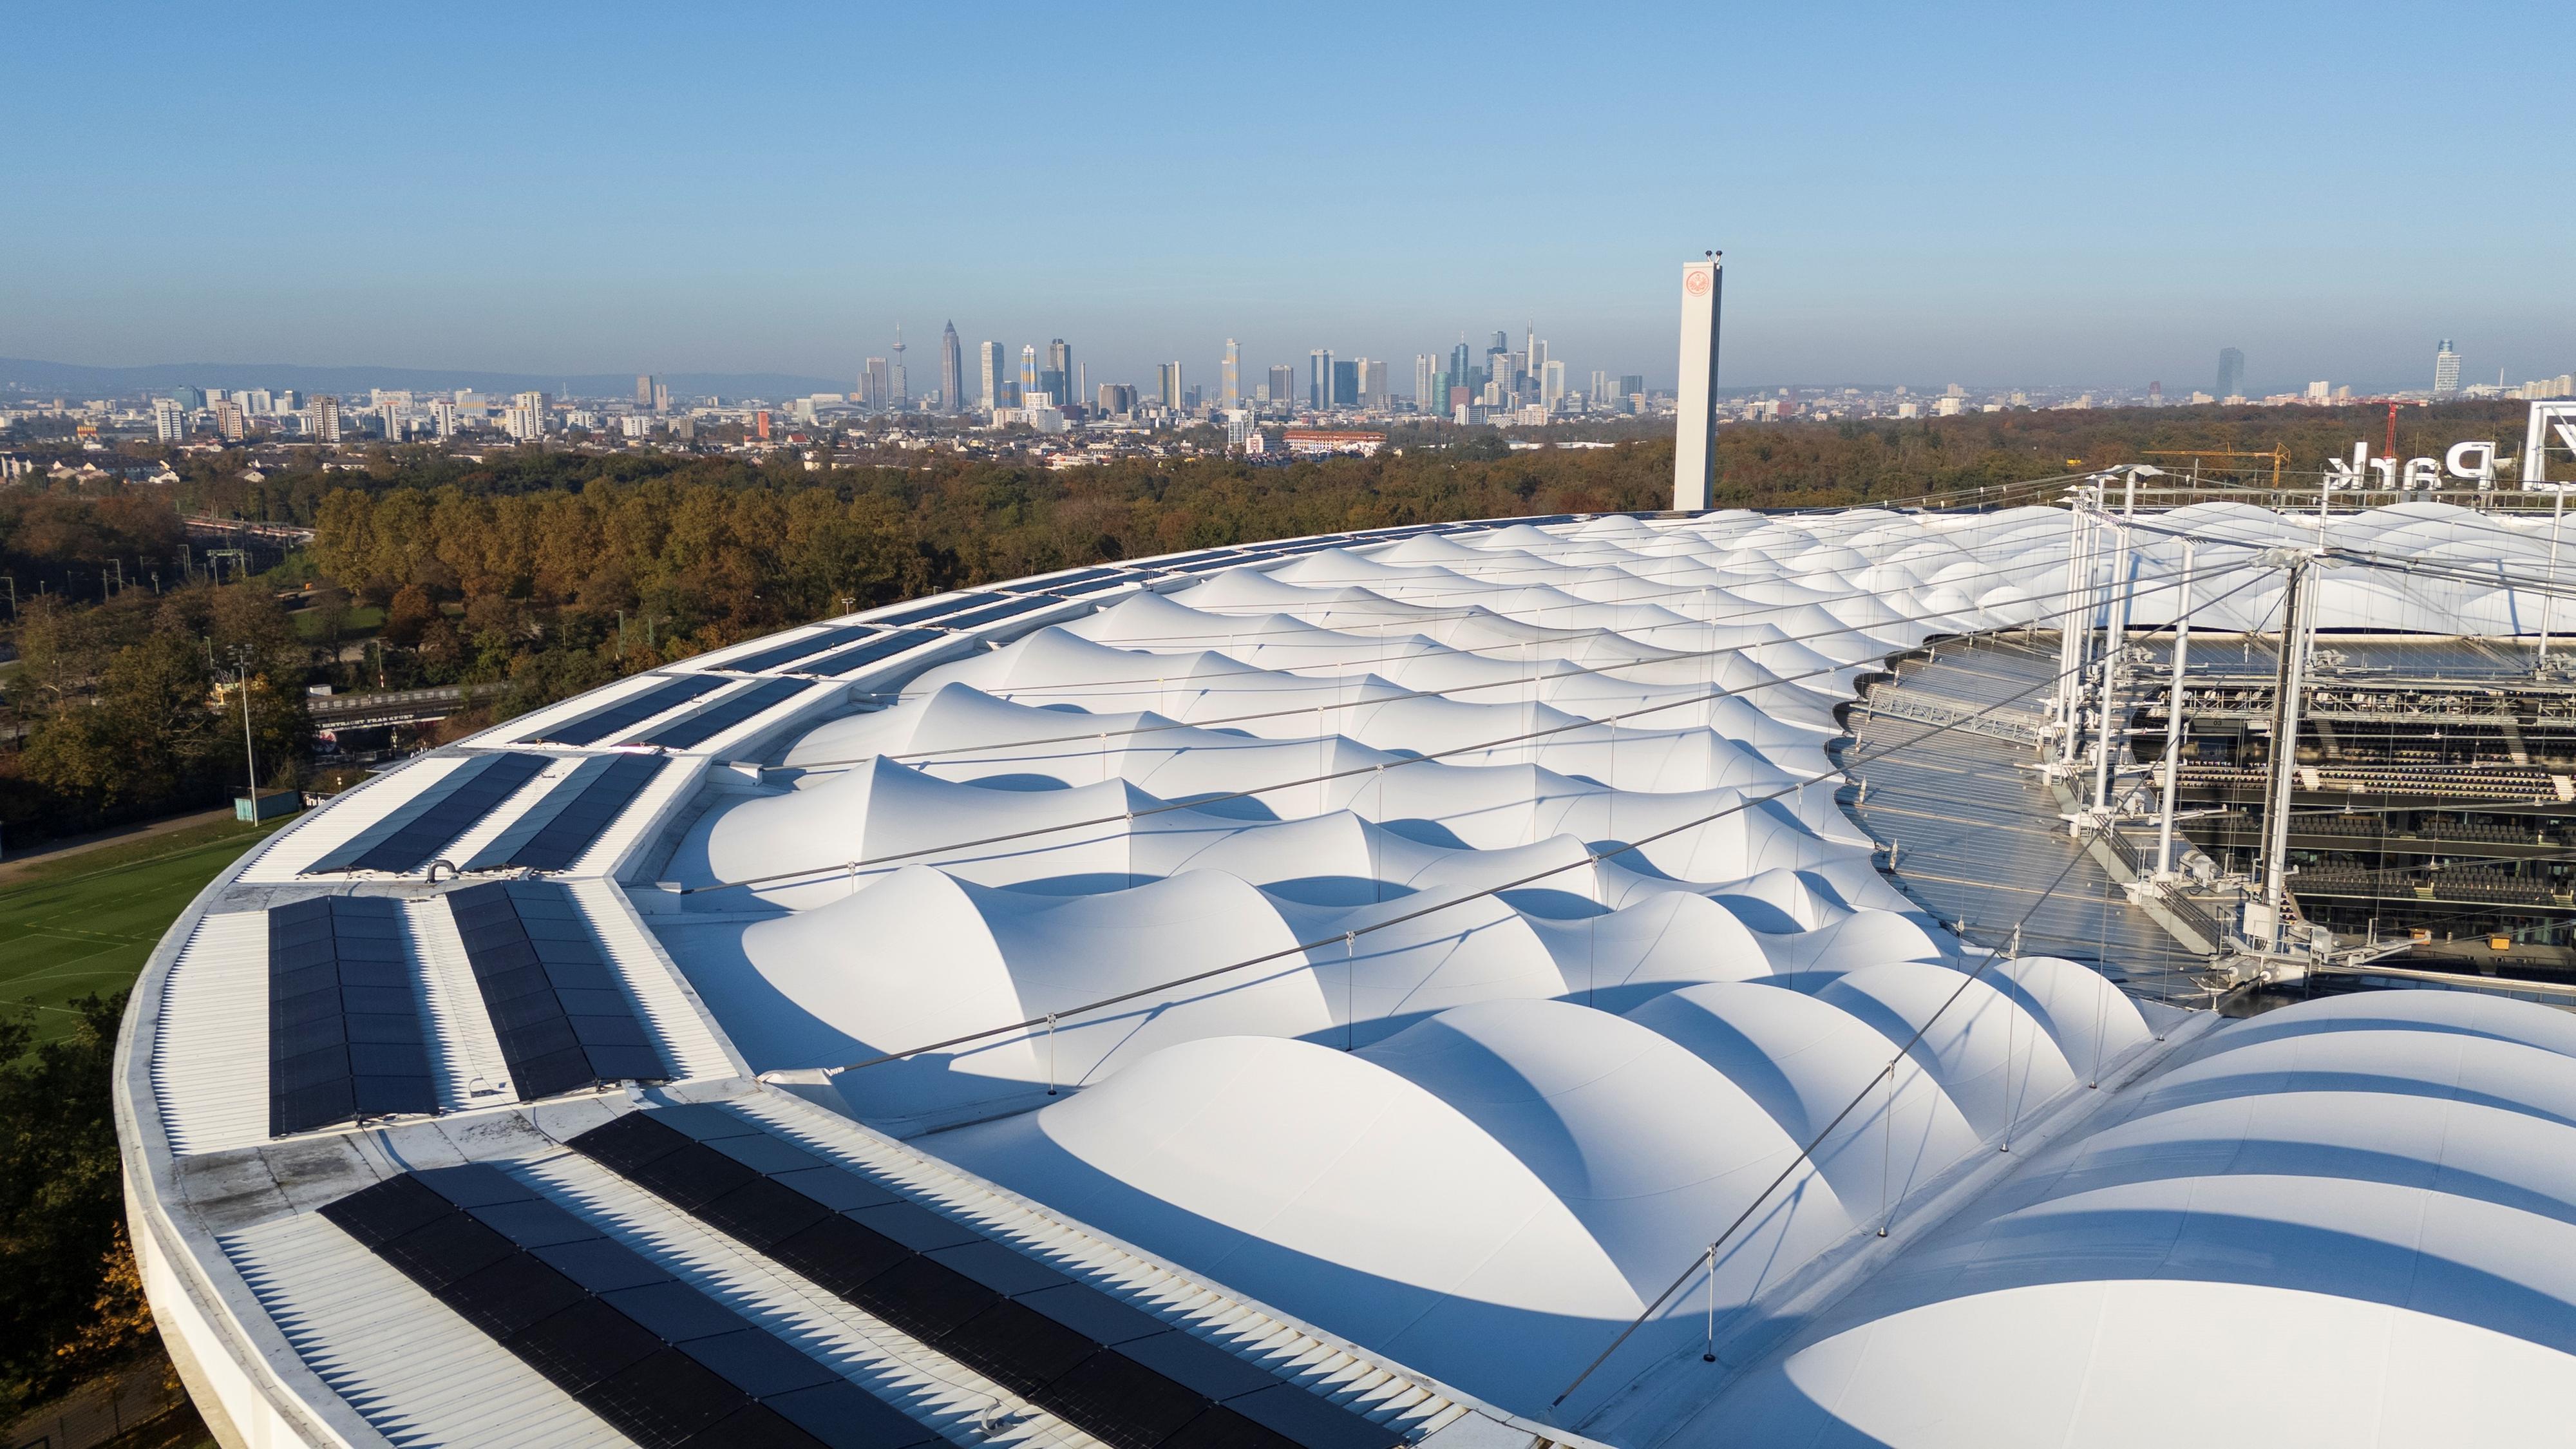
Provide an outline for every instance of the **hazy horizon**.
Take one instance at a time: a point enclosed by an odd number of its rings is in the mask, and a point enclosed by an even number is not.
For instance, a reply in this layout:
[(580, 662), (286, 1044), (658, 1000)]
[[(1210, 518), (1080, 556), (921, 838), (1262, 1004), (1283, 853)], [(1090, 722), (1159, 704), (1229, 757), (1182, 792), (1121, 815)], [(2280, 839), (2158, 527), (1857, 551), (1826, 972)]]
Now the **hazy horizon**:
[(463, 6), (424, 14), (312, 10), (262, 25), (210, 10), (24, 13), (0, 101), (16, 139), (22, 203), (0, 236), (21, 300), (0, 318), (0, 355), (96, 367), (221, 362), (548, 375), (769, 373), (853, 382), (903, 323), (913, 390), (935, 387), (940, 324), (953, 319), (968, 346), (1070, 340), (1095, 381), (1145, 381), (1167, 359), (1212, 388), (1225, 339), (1242, 343), (1246, 388), (1316, 347), (1386, 359), (1402, 392), (1415, 354), (1534, 322), (1578, 387), (1594, 368), (1671, 385), (1676, 270), (1707, 246), (1727, 250), (1726, 386), (2025, 386), (2210, 388), (2220, 347), (2242, 348), (2257, 393), (2323, 378), (2364, 391), (2429, 386), (2435, 343), (2455, 339), (2467, 381), (2553, 376), (2576, 367), (2576, 288), (2567, 284), (2576, 199), (2538, 172), (2534, 137), (2564, 133), (2566, 112), (2491, 58), (2576, 47), (2569, 8), (2494, 3), (2450, 9), (2172, 6), (2145, 19), (2037, 7), (1729, 15), (1678, 7), (1609, 18), (1507, 4), (1464, 15), (1309, 6), (1289, 25), (1245, 13), (1000, 7), (897, 14), (790, 8), (711, 28), (695, 10), (608, 15)]

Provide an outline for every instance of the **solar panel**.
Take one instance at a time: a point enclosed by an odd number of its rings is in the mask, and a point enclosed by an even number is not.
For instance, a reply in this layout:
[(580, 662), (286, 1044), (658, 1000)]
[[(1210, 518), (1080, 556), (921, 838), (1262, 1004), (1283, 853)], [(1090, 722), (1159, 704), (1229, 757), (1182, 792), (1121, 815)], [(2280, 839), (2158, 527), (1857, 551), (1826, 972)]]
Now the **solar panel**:
[(673, 679), (637, 693), (620, 702), (525, 737), (528, 741), (583, 746), (634, 726), (730, 683), (721, 675), (699, 674)]
[(403, 946), (398, 901), (327, 895), (275, 908), (268, 913), (270, 962), (269, 1041), (270, 1135), (283, 1136), (361, 1117), (433, 1112), (438, 1108), (412, 969)]
[(327, 1204), (319, 1212), (637, 1444), (655, 1446), (849, 1446), (853, 1449), (914, 1449), (940, 1442), (932, 1431), (490, 1165), (470, 1164), (403, 1174)]
[(912, 624), (937, 619), (982, 604), (991, 602), (1002, 596), (991, 593), (965, 593), (941, 597), (915, 604), (888, 614), (876, 615), (873, 622), (882, 625)]
[(572, 1139), (569, 1145), (834, 1294), (983, 1373), (1103, 1442), (1128, 1449), (1392, 1449), (1400, 1436), (1144, 1313), (766, 1131), (746, 1117), (706, 1103), (633, 1112)]
[(586, 759), (521, 817), (462, 867), (470, 871), (516, 868), (556, 871), (570, 868), (668, 763), (660, 756), (623, 754)]
[(1102, 567), (1079, 570), (1038, 579), (1018, 581), (997, 586), (1000, 592), (1012, 594), (1040, 594), (1068, 597), (1118, 585), (1130, 577), (1127, 570)]
[(751, 686), (724, 699), (702, 711), (679, 720), (633, 742), (674, 749), (685, 749), (695, 746), (802, 692), (808, 685), (802, 680), (770, 680)]
[(882, 635), (863, 643), (800, 664), (794, 672), (827, 677), (843, 674), (947, 637), (935, 631), (924, 629), (905, 629)]
[(406, 874), (430, 862), (440, 849), (463, 834), (547, 767), (546, 756), (522, 753), (475, 754), (398, 809), (302, 870), (303, 875), (356, 869)]
[(1046, 595), (1034, 595), (1007, 599), (977, 608), (945, 616), (938, 620), (940, 627), (954, 629), (978, 626), (1053, 606), (1060, 600)]
[(872, 626), (848, 625), (829, 628), (803, 635), (772, 647), (726, 661), (712, 667), (737, 672), (762, 672), (804, 657), (838, 647), (879, 631)]
[(541, 881), (508, 881), (470, 887), (445, 895), (519, 1096), (532, 1099), (612, 1081), (666, 1079), (672, 1074), (645, 1031), (580, 911), (563, 886)]

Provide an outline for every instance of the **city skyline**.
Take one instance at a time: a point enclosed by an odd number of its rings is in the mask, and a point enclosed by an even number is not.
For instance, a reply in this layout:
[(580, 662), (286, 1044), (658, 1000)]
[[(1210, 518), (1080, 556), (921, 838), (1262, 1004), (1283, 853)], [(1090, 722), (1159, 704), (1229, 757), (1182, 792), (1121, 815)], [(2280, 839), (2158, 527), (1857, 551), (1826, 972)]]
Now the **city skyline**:
[[(2526, 176), (2524, 139), (2561, 123), (2535, 87), (2446, 84), (2438, 127), (2397, 87), (2362, 88), (2322, 123), (2297, 75), (2373, 74), (2395, 52), (2424, 75), (2483, 75), (2482, 37), (2505, 27), (2543, 51), (2576, 37), (2565, 7), (2482, 5), (2479, 20), (2375, 6), (2320, 27), (2301, 14), (2173, 6), (2153, 21), (2057, 12), (1712, 15), (1681, 8), (1561, 26), (1538, 48), (1506, 5), (1472, 28), (1398, 12), (1326, 11), (1291, 33), (1227, 12), (1167, 26), (1138, 13), (844, 14), (788, 7), (712, 35), (677, 11), (601, 25), (581, 15), (459, 10), (453, 24), (348, 12), (323, 25), (244, 29), (209, 11), (117, 21), (74, 10), (25, 15), (0, 105), (19, 139), (23, 207), (5, 249), (21, 301), (0, 324), (0, 354), (97, 365), (254, 360), (553, 374), (772, 372), (854, 379), (900, 323), (952, 317), (966, 336), (1084, 337), (1092, 376), (1142, 381), (1173, 354), (1211, 378), (1229, 336), (1257, 366), (1317, 347), (1405, 360), (1479, 315), (1548, 318), (1560, 356), (1673, 380), (1666, 277), (1676, 260), (1716, 245), (1729, 253), (1728, 384), (1796, 386), (1879, 379), (2080, 385), (2206, 376), (2217, 346), (2243, 347), (2257, 389), (2329, 375), (2369, 388), (2420, 386), (2427, 341), (2458, 338), (2465, 380), (2559, 369), (2554, 343), (2576, 328), (2563, 254), (2576, 199)], [(1421, 148), (1401, 139), (1406, 96), (1525, 96), (1512, 128)], [(954, 107), (962, 89), (1048, 95), (1052, 130), (1083, 143), (1025, 157), (1008, 108)], [(2492, 224), (2381, 202), (2407, 176), (2440, 176), (2439, 196), (2514, 196)], [(1309, 186), (1341, 227), (1325, 248), (1258, 198)], [(2151, 83), (2152, 107), (2069, 89), (2107, 55)], [(86, 70), (51, 59), (101, 48), (118, 60), (120, 105), (85, 103)], [(1178, 115), (1196, 166), (1124, 165)], [(902, 59), (847, 87), (844, 57), (859, 46)], [(283, 91), (238, 85), (252, 66), (297, 74)], [(1311, 111), (1318, 123), (1279, 131), (1261, 117)], [(925, 146), (921, 118), (957, 112)]]

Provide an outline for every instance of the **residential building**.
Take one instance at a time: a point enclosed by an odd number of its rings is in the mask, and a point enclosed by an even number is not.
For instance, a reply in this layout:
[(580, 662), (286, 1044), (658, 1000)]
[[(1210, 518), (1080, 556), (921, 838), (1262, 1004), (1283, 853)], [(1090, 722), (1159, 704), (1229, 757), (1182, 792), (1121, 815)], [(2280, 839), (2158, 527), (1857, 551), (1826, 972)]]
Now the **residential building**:
[(152, 406), (156, 440), (164, 444), (174, 444), (184, 440), (188, 432), (188, 414), (174, 397), (154, 398)]
[(667, 383), (657, 378), (653, 381), (651, 403), (653, 410), (658, 413), (668, 413), (672, 406), (670, 389)]
[(338, 444), (342, 439), (342, 425), (338, 398), (326, 395), (316, 398), (307, 413), (307, 431), (310, 436), (325, 444)]
[(2312, 404), (2321, 404), (2331, 401), (2332, 389), (2329, 381), (2319, 380), (2308, 383), (2305, 394), (2305, 400)]
[(649, 375), (638, 375), (635, 382), (634, 403), (640, 407), (650, 407), (654, 405), (656, 379)]
[(2459, 376), (2461, 359), (2450, 339), (2443, 339), (2436, 354), (2433, 390), (2436, 395), (2456, 394), (2460, 388)]
[(213, 409), (219, 434), (228, 441), (242, 441), (247, 435), (247, 427), (244, 409), (240, 402), (227, 399), (214, 403)]
[(1291, 456), (1315, 456), (1343, 453), (1373, 456), (1386, 442), (1386, 434), (1374, 432), (1288, 428), (1283, 431), (1283, 442)]

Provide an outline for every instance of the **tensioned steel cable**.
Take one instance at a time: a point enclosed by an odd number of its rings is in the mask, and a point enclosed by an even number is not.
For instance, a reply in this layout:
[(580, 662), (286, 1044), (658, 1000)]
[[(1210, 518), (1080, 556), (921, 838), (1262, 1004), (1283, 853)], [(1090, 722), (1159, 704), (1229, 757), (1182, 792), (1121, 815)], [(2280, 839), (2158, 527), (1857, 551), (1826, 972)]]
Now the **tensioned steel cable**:
[[(1341, 932), (1023, 1020), (876, 1056), (846, 1065), (804, 1069), (836, 1073), (856, 1071), (954, 1047), (1058, 1024), (1066, 1017), (1087, 1015), (1094, 1011), (1351, 940), (1607, 860), (1790, 794), (1814, 782), (1801, 781), (1761, 795), (1744, 797), (1726, 807), (1605, 850), (1586, 852), (1584, 858)], [(2025, 697), (2056, 686), (2073, 671), (2042, 678), (1953, 721), (1931, 726), (1906, 739), (1852, 760), (1851, 765), (1872, 764), (1942, 734), (1963, 727)], [(2253, 584), (2249, 580), (2209, 600), (2213, 604)]]
[[(1723, 687), (1600, 717), (1584, 717), (1556, 725), (1428, 753), (1289, 779), (1228, 792), (1195, 796), (1142, 809), (1029, 828), (981, 838), (907, 850), (845, 862), (830, 862), (767, 875), (681, 888), (676, 894), (684, 896), (831, 877), (889, 863), (1146, 818), (1181, 810), (1201, 810), (1213, 805), (1348, 778), (1380, 775), (1389, 770), (1502, 748), (1554, 735), (1693, 706), (1774, 687), (1774, 684)], [(1028, 741), (979, 748), (1018, 748), (1049, 743), (1088, 742), (1107, 736), (1096, 732), (1050, 740)], [(1785, 683), (1855, 667), (1839, 665), (1777, 680)], [(2017, 624), (1952, 636), (1955, 640), (2029, 627)], [(1274, 713), (1293, 716), (1314, 713), (1327, 706), (1308, 706)], [(1780, 794), (1791, 793), (1817, 781), (1804, 779)], [(2246, 563), (2215, 571), (2220, 575), (2252, 566)], [(2146, 593), (2179, 586), (2158, 584)], [(2229, 593), (2251, 586), (2253, 579)]]

